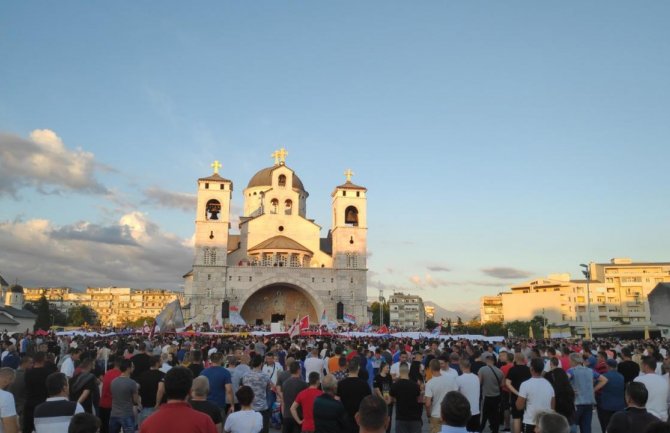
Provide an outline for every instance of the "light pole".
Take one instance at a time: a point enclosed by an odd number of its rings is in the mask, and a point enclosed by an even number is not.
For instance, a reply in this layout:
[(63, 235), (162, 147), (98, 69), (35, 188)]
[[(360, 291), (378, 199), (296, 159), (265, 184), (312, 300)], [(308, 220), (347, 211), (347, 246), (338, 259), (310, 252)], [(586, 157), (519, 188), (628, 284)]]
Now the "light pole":
[(384, 300), (383, 293), (383, 289), (380, 288), (379, 291), (379, 327), (381, 328), (383, 324), (383, 316), (384, 312), (383, 305)]
[(590, 283), (591, 275), (590, 270), (588, 265), (584, 264), (579, 265), (583, 268), (582, 272), (586, 279), (586, 287), (587, 305), (587, 309), (588, 309), (587, 313), (589, 336), (593, 340), (592, 323), (591, 314), (590, 291)]

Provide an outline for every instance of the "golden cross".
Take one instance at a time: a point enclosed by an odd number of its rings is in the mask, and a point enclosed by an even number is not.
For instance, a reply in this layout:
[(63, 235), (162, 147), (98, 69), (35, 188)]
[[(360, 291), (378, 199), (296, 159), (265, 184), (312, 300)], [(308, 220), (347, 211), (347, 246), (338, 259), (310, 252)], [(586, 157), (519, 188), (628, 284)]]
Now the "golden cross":
[(215, 174), (218, 174), (219, 169), (222, 167), (221, 163), (217, 160), (216, 160), (210, 165), (213, 169)]
[(274, 165), (279, 165), (279, 151), (276, 151), (271, 154), (272, 159), (273, 157), (274, 159)]
[(283, 147), (277, 152), (280, 162), (280, 163), (285, 164), (286, 160), (286, 158), (288, 155), (288, 151), (284, 148)]
[(347, 169), (344, 173), (345, 177), (346, 175), (346, 180), (347, 182), (351, 182), (351, 179), (354, 174), (352, 170), (351, 169)]

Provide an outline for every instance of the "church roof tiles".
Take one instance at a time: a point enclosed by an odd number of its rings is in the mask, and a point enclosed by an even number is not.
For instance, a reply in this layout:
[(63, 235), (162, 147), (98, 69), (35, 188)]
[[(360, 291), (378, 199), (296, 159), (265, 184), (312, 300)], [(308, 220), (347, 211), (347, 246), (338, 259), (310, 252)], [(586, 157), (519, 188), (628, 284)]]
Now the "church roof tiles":
[(270, 238), (249, 249), (249, 251), (266, 250), (291, 250), (304, 251), (312, 254), (313, 252), (304, 246), (297, 242), (285, 236), (280, 236)]

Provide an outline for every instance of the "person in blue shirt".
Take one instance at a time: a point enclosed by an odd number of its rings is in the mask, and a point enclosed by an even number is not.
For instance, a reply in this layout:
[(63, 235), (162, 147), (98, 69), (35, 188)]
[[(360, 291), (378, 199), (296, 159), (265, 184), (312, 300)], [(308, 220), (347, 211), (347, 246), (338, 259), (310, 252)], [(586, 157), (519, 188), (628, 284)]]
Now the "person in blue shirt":
[(211, 366), (203, 370), (199, 375), (207, 377), (209, 381), (209, 393), (206, 399), (216, 404), (220, 409), (222, 417), (225, 421), (226, 415), (233, 410), (234, 404), (232, 385), (231, 374), (227, 369), (222, 366), (223, 362), (223, 354), (217, 352), (212, 354), (210, 357)]
[(606, 362), (608, 371), (601, 375), (606, 376), (607, 380), (605, 385), (597, 396), (597, 415), (603, 432), (606, 430), (612, 415), (616, 412), (624, 410), (626, 406), (624, 397), (625, 393), (625, 381), (623, 375), (617, 371), (617, 361), (609, 358)]

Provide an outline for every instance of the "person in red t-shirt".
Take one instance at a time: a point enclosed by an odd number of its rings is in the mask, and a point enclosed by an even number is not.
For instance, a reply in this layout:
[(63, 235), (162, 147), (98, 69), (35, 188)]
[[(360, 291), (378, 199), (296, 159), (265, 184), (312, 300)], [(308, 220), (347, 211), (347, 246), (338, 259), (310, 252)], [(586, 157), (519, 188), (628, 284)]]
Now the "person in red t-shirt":
[(143, 422), (140, 428), (140, 433), (160, 433), (169, 432), (192, 433), (218, 433), (214, 423), (210, 417), (204, 413), (194, 410), (186, 401), (192, 388), (193, 374), (189, 369), (182, 367), (173, 367), (167, 373), (164, 380), (165, 394), (167, 398), (167, 403), (161, 406), (159, 410), (155, 412)]
[[(320, 376), (318, 372), (310, 372), (308, 379), (309, 387), (298, 393), (290, 409), (292, 415), (296, 422), (301, 425), (301, 430), (303, 433), (308, 432), (314, 432), (315, 428), (314, 415), (313, 417), (314, 400), (323, 393), (319, 388), (319, 384)], [(298, 412), (298, 407), (302, 408), (303, 417), (301, 420)]]
[(121, 375), (121, 372), (118, 367), (118, 361), (114, 355), (110, 353), (108, 360), (108, 365), (112, 364), (115, 366), (104, 374), (102, 382), (102, 389), (99, 403), (101, 426), (101, 433), (107, 433), (109, 429), (109, 423), (112, 405), (111, 384), (112, 381)]

